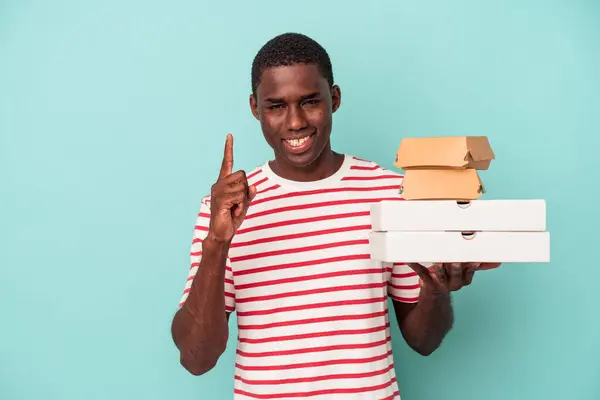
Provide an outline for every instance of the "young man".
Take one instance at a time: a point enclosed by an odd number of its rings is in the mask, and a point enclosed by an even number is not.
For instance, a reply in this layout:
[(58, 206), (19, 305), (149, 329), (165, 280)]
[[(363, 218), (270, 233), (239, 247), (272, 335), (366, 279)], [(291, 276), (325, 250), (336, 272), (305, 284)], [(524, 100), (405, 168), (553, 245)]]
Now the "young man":
[(228, 134), (220, 174), (209, 195), (202, 200), (191, 249), (191, 269), (182, 300), (172, 324), (173, 338), (180, 352), (182, 365), (194, 375), (204, 374), (215, 366), (228, 341), (228, 318), (236, 310), (238, 331), (234, 394), (235, 399), (343, 398), (400, 399), (393, 361), (387, 298), (392, 300), (400, 330), (408, 345), (421, 354), (428, 355), (436, 349), (452, 326), (453, 316), (449, 293), (471, 283), (476, 268), (493, 267), (479, 264), (437, 265), (429, 270), (419, 265), (377, 262), (369, 258), (370, 204), (385, 199), (400, 200), (398, 192), (402, 176), (381, 167), (373, 162), (334, 152), (331, 148), (332, 114), (340, 107), (341, 93), (333, 79), (331, 63), (326, 51), (312, 39), (300, 34), (283, 34), (269, 41), (257, 54), (252, 67), (251, 111), (260, 123), (265, 139), (274, 151), (274, 159), (248, 173), (233, 170), (233, 138)]

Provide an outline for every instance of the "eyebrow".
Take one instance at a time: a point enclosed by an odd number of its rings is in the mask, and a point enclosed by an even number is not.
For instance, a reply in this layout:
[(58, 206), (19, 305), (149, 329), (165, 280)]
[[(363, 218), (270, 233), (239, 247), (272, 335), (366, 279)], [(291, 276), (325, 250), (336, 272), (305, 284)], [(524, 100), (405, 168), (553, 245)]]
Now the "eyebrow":
[[(319, 96), (321, 94), (318, 92), (314, 92), (309, 94), (301, 96), (300, 100), (305, 100), (312, 99)], [(266, 101), (272, 103), (281, 103), (285, 102), (283, 98), (267, 98)]]
[(319, 96), (320, 95), (319, 92), (314, 92), (309, 94), (308, 94), (301, 97), (301, 100), (305, 100), (312, 99)]

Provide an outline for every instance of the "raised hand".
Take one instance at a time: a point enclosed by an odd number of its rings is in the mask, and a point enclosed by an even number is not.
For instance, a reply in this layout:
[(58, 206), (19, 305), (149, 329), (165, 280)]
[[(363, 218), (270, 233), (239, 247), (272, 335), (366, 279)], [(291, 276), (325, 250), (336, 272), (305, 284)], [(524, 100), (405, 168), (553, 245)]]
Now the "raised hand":
[(214, 240), (222, 242), (230, 242), (245, 218), (250, 203), (256, 194), (256, 188), (253, 186), (249, 186), (245, 172), (242, 170), (232, 173), (233, 167), (233, 138), (230, 133), (227, 136), (222, 164), (217, 182), (212, 186), (211, 195), (211, 217), (209, 231), (209, 237)]

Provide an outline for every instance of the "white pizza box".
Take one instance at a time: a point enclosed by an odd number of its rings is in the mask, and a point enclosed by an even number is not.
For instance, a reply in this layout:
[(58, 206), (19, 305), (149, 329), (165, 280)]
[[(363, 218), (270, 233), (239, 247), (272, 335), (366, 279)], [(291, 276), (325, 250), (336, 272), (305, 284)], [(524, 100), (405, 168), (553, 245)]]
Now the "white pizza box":
[(466, 201), (444, 200), (425, 200), (383, 201), (373, 204), (371, 208), (371, 222), (373, 231), (533, 231), (542, 232), (546, 230), (546, 201), (541, 199), (526, 199), (524, 200), (478, 200)]
[(507, 263), (516, 262), (521, 263), (550, 262), (550, 232), (431, 232), (419, 231), (407, 232), (395, 231), (393, 232), (371, 232), (369, 237), (371, 258), (382, 262), (410, 262), (421, 263), (444, 262), (492, 262)]

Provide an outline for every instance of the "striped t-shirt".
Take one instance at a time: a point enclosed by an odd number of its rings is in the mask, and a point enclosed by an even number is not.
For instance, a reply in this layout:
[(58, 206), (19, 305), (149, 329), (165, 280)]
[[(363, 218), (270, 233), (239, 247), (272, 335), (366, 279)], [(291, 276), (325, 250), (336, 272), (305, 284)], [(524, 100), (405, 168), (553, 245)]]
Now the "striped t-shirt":
[[(225, 297), (227, 312), (236, 312), (238, 331), (234, 391), (235, 399), (394, 399), (400, 398), (394, 370), (388, 311), (388, 297), (400, 302), (417, 302), (419, 290), (418, 277), (409, 267), (401, 263), (383, 263), (371, 260), (369, 255), (370, 205), (381, 200), (401, 200), (398, 190), (403, 177), (372, 162), (346, 155), (344, 163), (333, 176), (314, 182), (296, 182), (283, 179), (275, 174), (266, 163), (248, 174), (249, 184), (257, 185), (257, 193), (240, 228), (233, 239), (226, 266)], [(210, 197), (204, 197), (198, 216), (191, 251), (191, 267), (180, 307), (186, 299), (201, 258), (201, 243), (208, 231), (210, 211)]]

